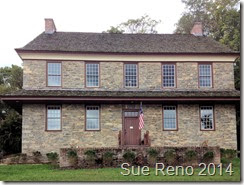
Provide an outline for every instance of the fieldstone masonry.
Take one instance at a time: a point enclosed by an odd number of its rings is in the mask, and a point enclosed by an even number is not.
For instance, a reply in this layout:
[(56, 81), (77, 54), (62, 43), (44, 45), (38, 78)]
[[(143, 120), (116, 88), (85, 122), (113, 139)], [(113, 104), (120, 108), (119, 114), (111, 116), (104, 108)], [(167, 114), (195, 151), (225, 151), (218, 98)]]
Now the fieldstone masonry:
[[(100, 88), (91, 88), (94, 90), (125, 90), (123, 82), (123, 62), (100, 62)], [(30, 60), (25, 60), (24, 63), (24, 70), (23, 89), (54, 89), (54, 87), (47, 87), (46, 82), (46, 61)], [(62, 61), (62, 89), (84, 89), (85, 85), (85, 61)], [(138, 62), (139, 80), (139, 90), (162, 90), (161, 62)], [(177, 85), (177, 89), (186, 90), (198, 89), (198, 66), (197, 62), (176, 62)], [(234, 90), (234, 76), (233, 63), (217, 63), (213, 63), (213, 84), (214, 88), (205, 88), (204, 90)]]
[[(122, 131), (122, 108), (126, 105), (116, 104), (100, 104), (101, 112), (101, 131), (85, 131), (85, 104), (62, 104), (62, 131), (45, 131), (46, 107), (44, 104), (24, 104), (23, 107), (22, 153), (32, 154), (33, 151), (39, 151), (43, 154), (53, 151), (59, 152), (59, 148), (70, 148), (71, 146), (84, 148), (89, 147), (119, 147), (118, 134), (121, 129)], [(236, 134), (236, 129), (235, 106), (218, 104), (215, 105), (215, 131), (200, 131), (199, 104), (178, 104), (178, 131), (163, 131), (162, 122), (162, 104), (145, 104), (143, 105), (145, 125), (142, 134), (147, 130), (149, 131), (149, 135), (152, 147), (172, 147), (195, 146), (201, 146), (204, 141), (209, 146), (217, 146), (224, 148), (236, 149), (237, 145)]]

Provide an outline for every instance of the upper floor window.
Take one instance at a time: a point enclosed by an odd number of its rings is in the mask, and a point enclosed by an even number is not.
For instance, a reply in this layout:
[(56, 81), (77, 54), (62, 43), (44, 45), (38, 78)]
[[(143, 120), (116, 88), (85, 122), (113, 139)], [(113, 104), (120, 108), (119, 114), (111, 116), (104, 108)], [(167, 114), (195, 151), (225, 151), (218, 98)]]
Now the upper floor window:
[(126, 71), (124, 71), (125, 77), (124, 76), (125, 83), (125, 87), (137, 87), (138, 85), (138, 73), (137, 64), (125, 64), (124, 70)]
[(61, 63), (55, 62), (57, 63), (54, 63), (48, 62), (47, 66), (48, 70), (48, 86), (61, 86)]
[(97, 63), (86, 63), (86, 87), (98, 87), (99, 85), (99, 64)]
[(214, 130), (214, 126), (213, 111), (213, 106), (202, 106), (200, 107), (201, 123), (201, 130)]
[(176, 106), (163, 106), (163, 130), (177, 130), (177, 119), (176, 110)]
[(162, 67), (162, 75), (163, 87), (175, 87), (175, 64), (163, 64)]
[(211, 64), (199, 64), (199, 86), (202, 87), (212, 87), (212, 71), (211, 67), (212, 68)]
[(99, 116), (100, 118), (99, 113), (100, 115), (99, 110), (99, 106), (86, 106), (86, 130), (100, 130), (100, 125)]
[(61, 130), (61, 106), (59, 105), (48, 105), (47, 108), (47, 123), (46, 130)]

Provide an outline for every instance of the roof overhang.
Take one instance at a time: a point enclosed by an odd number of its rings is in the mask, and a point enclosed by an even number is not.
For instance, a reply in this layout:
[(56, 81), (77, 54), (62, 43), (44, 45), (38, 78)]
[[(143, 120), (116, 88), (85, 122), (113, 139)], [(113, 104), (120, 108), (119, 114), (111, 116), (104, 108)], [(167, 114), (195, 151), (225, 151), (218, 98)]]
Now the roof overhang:
[(120, 62), (127, 61), (153, 62), (164, 62), (164, 61), (168, 62), (172, 61), (173, 62), (229, 62), (234, 62), (240, 55), (240, 53), (129, 53), (119, 52), (115, 53), (103, 52), (90, 52), (68, 51), (61, 51), (29, 50), (15, 49), (18, 54), (22, 60), (45, 60), (78, 61), (116, 61)]

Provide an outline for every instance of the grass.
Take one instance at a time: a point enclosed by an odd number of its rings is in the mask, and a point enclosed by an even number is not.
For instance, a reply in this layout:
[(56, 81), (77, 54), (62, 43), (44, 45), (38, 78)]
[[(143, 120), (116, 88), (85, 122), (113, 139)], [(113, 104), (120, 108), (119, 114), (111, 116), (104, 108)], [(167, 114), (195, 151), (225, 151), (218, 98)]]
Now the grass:
[(49, 165), (0, 165), (0, 181), (240, 181), (240, 161), (238, 158), (233, 160), (233, 170), (234, 172), (232, 176), (225, 173), (225, 169), (223, 169), (223, 176), (218, 175), (219, 170), (217, 170), (217, 174), (213, 176), (197, 176), (201, 169), (195, 167), (193, 176), (184, 176), (180, 175), (176, 176), (170, 176), (168, 175), (164, 176), (160, 174), (157, 176), (155, 176), (155, 168), (150, 168), (150, 176), (132, 176), (134, 175), (127, 176), (123, 176), (120, 172), (126, 172), (120, 168), (114, 168), (92, 169), (63, 170), (55, 169)]

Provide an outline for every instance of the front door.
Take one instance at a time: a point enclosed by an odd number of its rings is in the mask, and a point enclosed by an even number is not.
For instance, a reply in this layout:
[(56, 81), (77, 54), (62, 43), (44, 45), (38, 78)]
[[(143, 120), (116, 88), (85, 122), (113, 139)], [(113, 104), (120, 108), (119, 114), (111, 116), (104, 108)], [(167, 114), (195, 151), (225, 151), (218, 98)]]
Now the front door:
[(125, 111), (124, 114), (124, 144), (127, 145), (140, 145), (141, 141), (141, 132), (139, 128), (139, 122), (138, 115), (138, 111)]

